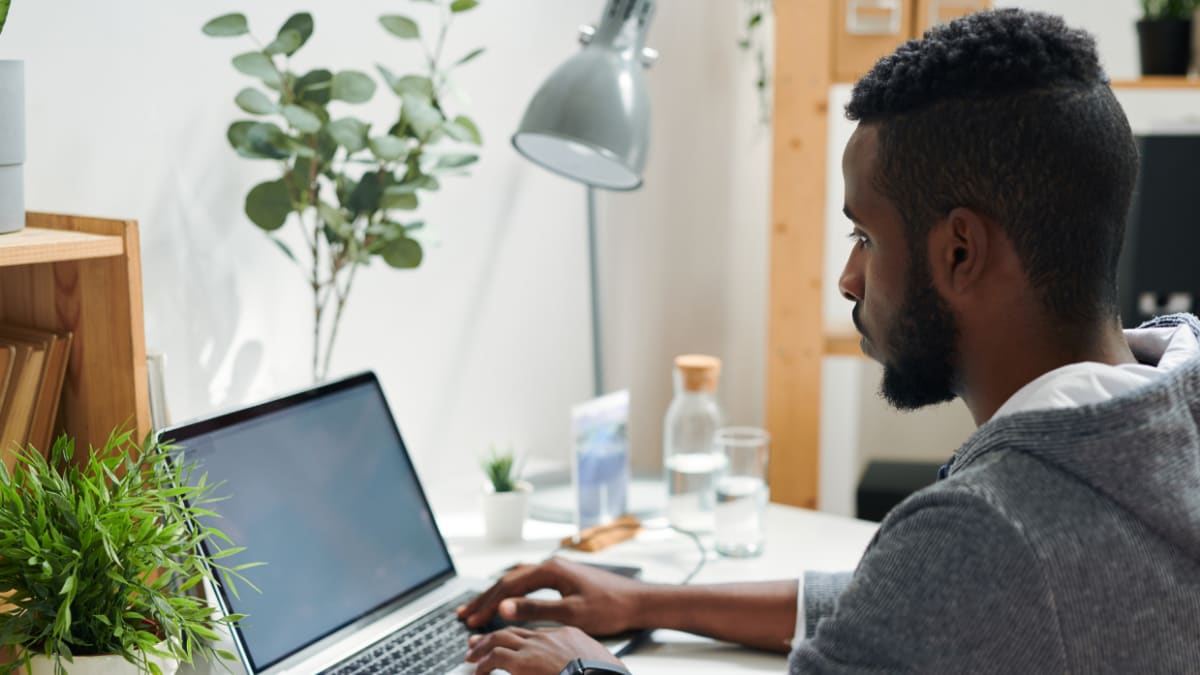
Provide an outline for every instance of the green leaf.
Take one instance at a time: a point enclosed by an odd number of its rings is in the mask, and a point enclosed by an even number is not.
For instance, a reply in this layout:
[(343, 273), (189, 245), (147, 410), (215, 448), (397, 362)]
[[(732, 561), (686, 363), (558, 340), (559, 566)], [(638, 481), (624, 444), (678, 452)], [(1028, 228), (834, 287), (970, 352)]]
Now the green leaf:
[(390, 186), (384, 190), (380, 205), (384, 209), (416, 210), (419, 203), (417, 195), (411, 190), (403, 189), (397, 189), (403, 186)]
[(423, 256), (423, 251), (418, 241), (405, 237), (392, 240), (386, 244), (381, 254), (387, 264), (393, 268), (404, 269), (412, 269), (420, 266)]
[(59, 592), (59, 595), (67, 595), (73, 592), (76, 587), (77, 579), (75, 575), (68, 576)]
[(438, 158), (435, 165), (439, 169), (452, 169), (464, 167), (474, 163), (478, 161), (478, 155), (472, 154), (448, 154)]
[[(246, 17), (240, 13), (231, 13), (217, 17), (204, 24), (202, 31), (207, 35), (215, 37), (232, 37), (247, 34), (249, 30)], [(8, 0), (3, 0), (2, 4), (7, 8)], [(0, 29), (3, 25), (2, 16), (0, 18)]]
[(427, 100), (432, 100), (434, 93), (433, 81), (429, 77), (414, 75), (408, 75), (398, 79), (393, 87), (394, 92), (402, 96), (408, 94), (417, 96)]
[(408, 17), (397, 15), (384, 15), (379, 18), (380, 24), (388, 31), (394, 35), (403, 39), (412, 39), (419, 38), (420, 34), (419, 28), (417, 23)]
[(478, 6), (478, 0), (455, 0), (450, 4), (451, 11), (456, 13), (461, 12), (465, 12)]
[(359, 71), (342, 71), (333, 76), (331, 94), (332, 98), (352, 103), (363, 103), (371, 100), (376, 88), (375, 83), (370, 77)]
[(369, 172), (363, 175), (362, 179), (355, 188), (344, 205), (354, 214), (374, 212), (379, 209), (381, 199), (384, 189), (390, 185), (392, 181), (391, 175), (385, 172)]
[[(292, 250), (284, 242), (273, 236), (269, 238), (287, 257), (298, 264), (299, 262)], [(186, 590), (200, 581), (203, 577), (198, 575), (187, 581), (184, 585), (180, 587), (181, 591)]]
[(233, 62), (234, 67), (240, 72), (260, 79), (269, 86), (276, 87), (282, 85), (282, 80), (270, 57), (262, 52), (247, 52), (234, 57)]
[(369, 129), (369, 125), (357, 119), (348, 117), (331, 122), (327, 125), (327, 129), (332, 139), (351, 153), (357, 152), (367, 147), (367, 136)]
[(282, 109), (282, 113), (292, 127), (304, 133), (315, 133), (320, 130), (322, 124), (320, 119), (313, 113), (299, 106), (292, 104), (287, 104)]
[(281, 179), (273, 181), (264, 182), (251, 189), (246, 198), (245, 205), (245, 212), (252, 222), (264, 230), (273, 231), (282, 227), (292, 210), (292, 204), (290, 192), (285, 181)]
[(747, 29), (752, 29), (757, 26), (762, 22), (763, 18), (763, 14), (760, 12), (755, 12), (749, 19), (747, 25)]
[(454, 120), (443, 125), (443, 130), (452, 138), (458, 141), (481, 145), (482, 141), (481, 135), (475, 123), (470, 119), (464, 116), (458, 116)]
[(318, 204), (318, 213), (323, 222), (337, 229), (344, 228), (347, 224), (346, 218), (342, 210), (323, 201)]
[(407, 154), (408, 146), (403, 140), (391, 135), (375, 136), (369, 140), (369, 146), (372, 153), (379, 159), (385, 161), (394, 161), (403, 157)]
[(485, 52), (485, 48), (477, 48), (459, 59), (454, 65), (457, 66), (463, 65), (473, 60)]
[(302, 101), (325, 105), (331, 100), (332, 72), (322, 69), (316, 69), (307, 73), (296, 80), (294, 87), (297, 97)]
[(418, 137), (425, 138), (441, 127), (443, 120), (441, 113), (435, 108), (427, 98), (412, 94), (405, 94), (401, 96), (403, 103), (403, 116)]
[(275, 124), (267, 122), (254, 123), (254, 124), (246, 130), (244, 144), (237, 146), (238, 153), (246, 158), (284, 159), (292, 155), (289, 146), (290, 140), (284, 132)]
[(258, 115), (275, 113), (279, 111), (278, 105), (265, 94), (256, 89), (247, 87), (241, 90), (235, 98), (235, 103), (243, 110), (249, 113)]
[(313, 32), (314, 26), (312, 15), (306, 12), (302, 12), (293, 15), (284, 23), (279, 32), (277, 39), (278, 41), (285, 33), (294, 32), (299, 37), (299, 41), (294, 47), (283, 53), (290, 56), (308, 41)]
[(265, 53), (271, 55), (277, 55), (279, 54), (290, 55), (300, 48), (303, 42), (303, 39), (298, 31), (289, 29), (282, 30), (274, 40), (263, 49)]

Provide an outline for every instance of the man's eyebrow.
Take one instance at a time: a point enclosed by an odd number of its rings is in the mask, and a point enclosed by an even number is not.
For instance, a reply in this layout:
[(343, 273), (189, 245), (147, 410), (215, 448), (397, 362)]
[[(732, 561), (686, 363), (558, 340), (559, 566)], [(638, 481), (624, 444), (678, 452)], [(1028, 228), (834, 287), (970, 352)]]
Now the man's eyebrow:
[(853, 214), (848, 205), (844, 205), (842, 211), (845, 216), (851, 221), (857, 224), (861, 223), (860, 219)]

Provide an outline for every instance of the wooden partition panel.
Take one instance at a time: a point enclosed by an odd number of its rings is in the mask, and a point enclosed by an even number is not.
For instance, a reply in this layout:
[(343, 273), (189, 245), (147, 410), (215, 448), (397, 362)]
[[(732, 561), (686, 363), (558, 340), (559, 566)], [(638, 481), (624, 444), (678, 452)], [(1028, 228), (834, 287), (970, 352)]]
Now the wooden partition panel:
[(771, 257), (767, 368), (767, 426), (772, 435), (772, 454), (769, 479), (772, 501), (815, 509), (818, 493), (820, 382), (824, 344), (822, 290), (826, 153), (834, 26), (833, 4), (828, 0), (776, 0), (776, 59), (773, 155)]
[(79, 444), (101, 445), (113, 428), (123, 424), (142, 436), (150, 431), (143, 318), (140, 256), (136, 222), (34, 213), (27, 214), (27, 232), (0, 237), (0, 319), (54, 331), (72, 331), (75, 335), (55, 431), (73, 435)]

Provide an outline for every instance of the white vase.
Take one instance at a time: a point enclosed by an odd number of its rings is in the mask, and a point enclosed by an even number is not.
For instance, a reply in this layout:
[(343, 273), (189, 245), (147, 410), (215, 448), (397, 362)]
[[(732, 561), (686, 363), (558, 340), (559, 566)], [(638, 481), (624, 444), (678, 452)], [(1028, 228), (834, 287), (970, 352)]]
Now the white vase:
[[(138, 666), (117, 655), (98, 655), (96, 656), (74, 656), (73, 664), (64, 660), (63, 664), (68, 675), (139, 675)], [(29, 675), (54, 675), (55, 671), (54, 661), (41, 654), (31, 657)], [(150, 658), (158, 665), (164, 675), (174, 675), (180, 664), (176, 659)]]
[(0, 60), (0, 234), (18, 231), (24, 228), (25, 218), (23, 166), (25, 161), (25, 110), (24, 87), (24, 62), (19, 60)]
[(482, 500), (482, 510), (484, 515), (486, 539), (496, 543), (500, 543), (520, 541), (523, 537), (523, 526), (528, 512), (528, 497), (533, 487), (525, 481), (518, 481), (515, 485), (515, 491), (495, 493), (490, 484), (486, 485)]

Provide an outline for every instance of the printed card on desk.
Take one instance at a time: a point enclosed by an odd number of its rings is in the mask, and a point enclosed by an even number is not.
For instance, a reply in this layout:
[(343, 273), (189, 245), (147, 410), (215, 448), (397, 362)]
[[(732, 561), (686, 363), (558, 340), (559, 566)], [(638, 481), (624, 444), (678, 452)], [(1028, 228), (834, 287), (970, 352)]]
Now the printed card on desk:
[(628, 432), (629, 391), (621, 391), (574, 406), (572, 410), (572, 436), (574, 440), (574, 455), (572, 465), (572, 475), (577, 497), (576, 504), (576, 523), (580, 530), (612, 521), (626, 513), (630, 471)]

